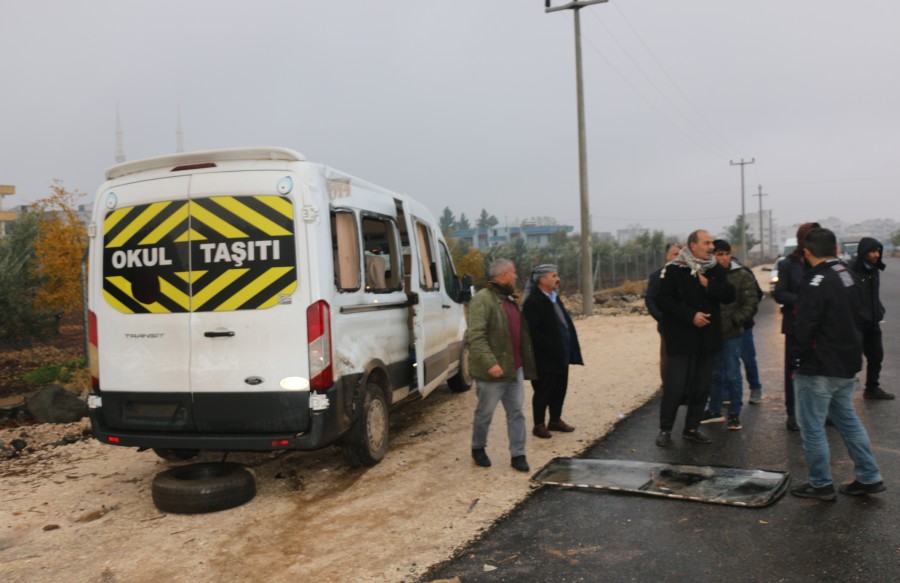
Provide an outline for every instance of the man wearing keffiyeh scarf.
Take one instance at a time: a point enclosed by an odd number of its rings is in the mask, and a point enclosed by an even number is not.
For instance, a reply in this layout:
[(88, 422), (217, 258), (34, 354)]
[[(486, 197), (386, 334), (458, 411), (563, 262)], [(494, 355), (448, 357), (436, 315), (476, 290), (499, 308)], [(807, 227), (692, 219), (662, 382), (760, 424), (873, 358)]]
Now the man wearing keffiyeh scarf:
[(722, 348), (722, 333), (720, 321), (720, 304), (734, 301), (735, 289), (726, 280), (727, 273), (713, 258), (713, 239), (707, 231), (697, 230), (688, 237), (688, 246), (663, 268), (656, 303), (664, 315), (662, 324), (667, 354), (667, 360), (660, 417), (660, 432), (655, 443), (662, 448), (671, 443), (671, 433), (679, 407), (683, 404), (688, 406), (682, 437), (686, 440), (701, 443), (709, 443), (711, 439), (698, 429), (708, 397), (712, 371), (713, 354)]

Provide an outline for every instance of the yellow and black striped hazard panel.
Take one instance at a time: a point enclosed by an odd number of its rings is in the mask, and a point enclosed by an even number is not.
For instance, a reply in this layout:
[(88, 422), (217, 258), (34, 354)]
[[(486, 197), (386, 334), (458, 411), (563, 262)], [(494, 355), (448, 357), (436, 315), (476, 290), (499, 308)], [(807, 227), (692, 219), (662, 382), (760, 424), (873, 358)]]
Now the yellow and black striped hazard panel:
[(104, 220), (103, 293), (108, 303), (123, 313), (166, 313), (263, 309), (282, 303), (289, 303), (297, 285), (297, 275), (293, 225), (293, 207), (291, 201), (280, 196), (261, 195), (257, 196), (220, 196), (196, 200), (160, 202), (117, 209), (108, 213)]

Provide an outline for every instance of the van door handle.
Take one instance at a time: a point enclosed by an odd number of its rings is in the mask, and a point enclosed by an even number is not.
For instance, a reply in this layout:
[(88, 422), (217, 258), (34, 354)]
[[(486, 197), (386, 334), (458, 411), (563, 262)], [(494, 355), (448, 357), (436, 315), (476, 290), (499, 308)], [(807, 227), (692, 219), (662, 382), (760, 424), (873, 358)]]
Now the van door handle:
[(209, 338), (222, 337), (233, 337), (236, 333), (233, 331), (208, 331), (204, 333), (204, 336)]
[(442, 304), (442, 308), (445, 309), (451, 309), (451, 307), (453, 306), (449, 305)]

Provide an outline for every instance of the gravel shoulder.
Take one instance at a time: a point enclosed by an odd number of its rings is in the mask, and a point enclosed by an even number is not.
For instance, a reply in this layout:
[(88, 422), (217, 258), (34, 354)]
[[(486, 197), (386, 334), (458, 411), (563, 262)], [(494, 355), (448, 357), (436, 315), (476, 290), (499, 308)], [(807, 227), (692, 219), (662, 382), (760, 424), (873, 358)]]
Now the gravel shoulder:
[[(151, 502), (150, 487), (154, 475), (174, 465), (157, 458), (153, 453), (103, 445), (92, 439), (78, 439), (89, 424), (39, 425), (0, 431), (3, 444), (19, 438), (29, 444), (18, 457), (0, 461), (0, 579), (7, 582), (97, 581), (107, 583), (177, 582), (366, 581), (385, 583), (418, 580), (428, 567), (446, 558), (515, 507), (535, 487), (526, 476), (509, 468), (505, 420), (501, 407), (495, 415), (487, 449), (495, 465), (488, 469), (475, 467), (468, 454), (475, 391), (454, 395), (445, 388), (392, 414), (390, 449), (384, 461), (372, 469), (350, 469), (335, 446), (316, 452), (291, 452), (283, 454), (231, 454), (227, 459), (249, 465), (256, 472), (258, 492), (253, 501), (233, 509), (205, 515), (161, 514)], [(647, 401), (659, 389), (658, 338), (653, 320), (643, 314), (599, 315), (576, 321), (587, 366), (572, 368), (564, 418), (578, 430), (546, 440), (528, 438), (528, 459), (534, 472), (556, 456), (575, 456), (613, 429), (620, 419)], [(205, 453), (195, 461), (221, 460), (221, 455)], [(530, 385), (526, 384), (526, 417), (530, 419)]]

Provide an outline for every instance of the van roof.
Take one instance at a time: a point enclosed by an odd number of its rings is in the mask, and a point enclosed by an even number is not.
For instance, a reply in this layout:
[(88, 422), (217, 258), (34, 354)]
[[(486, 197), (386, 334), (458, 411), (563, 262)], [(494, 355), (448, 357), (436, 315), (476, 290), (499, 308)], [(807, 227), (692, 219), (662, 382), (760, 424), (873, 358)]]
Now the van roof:
[(106, 179), (111, 180), (139, 172), (164, 168), (214, 162), (247, 160), (246, 161), (272, 160), (289, 161), (305, 161), (305, 156), (291, 149), (280, 147), (251, 147), (249, 148), (234, 148), (188, 152), (150, 158), (132, 162), (128, 162), (110, 167), (106, 172)]

